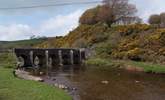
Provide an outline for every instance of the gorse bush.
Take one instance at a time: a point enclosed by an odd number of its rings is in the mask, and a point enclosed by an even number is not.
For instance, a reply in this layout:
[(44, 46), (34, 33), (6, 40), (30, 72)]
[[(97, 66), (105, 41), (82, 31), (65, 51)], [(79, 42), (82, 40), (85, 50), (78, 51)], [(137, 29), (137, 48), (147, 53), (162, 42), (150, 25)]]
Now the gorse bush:
[(118, 26), (117, 27), (117, 32), (118, 30), (120, 34), (121, 32), (121, 35), (125, 36), (135, 33), (143, 32), (149, 30), (150, 28), (150, 26), (146, 24), (134, 24), (132, 25)]
[(94, 25), (81, 25), (74, 30), (70, 32), (67, 36), (58, 38), (55, 38), (41, 44), (40, 47), (47, 47), (45, 48), (52, 47), (62, 47), (87, 48), (93, 48), (95, 51), (97, 56), (105, 58), (122, 59), (129, 59), (137, 61), (147, 61), (159, 63), (165, 63), (165, 34), (165, 29), (155, 29), (150, 26), (151, 25), (142, 24), (138, 24), (119, 26), (114, 26), (110, 28), (104, 24), (100, 23), (98, 23)]

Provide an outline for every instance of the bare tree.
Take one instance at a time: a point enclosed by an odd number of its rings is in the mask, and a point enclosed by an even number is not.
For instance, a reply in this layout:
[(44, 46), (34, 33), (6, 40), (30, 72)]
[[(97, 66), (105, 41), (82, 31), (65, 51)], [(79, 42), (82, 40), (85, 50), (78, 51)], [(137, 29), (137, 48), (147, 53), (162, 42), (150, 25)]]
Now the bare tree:
[[(103, 0), (103, 5), (98, 6), (94, 8), (87, 10), (81, 17), (79, 22), (82, 24), (95, 24), (99, 22), (103, 22), (107, 24), (110, 28), (112, 24), (115, 23), (125, 17), (126, 18), (127, 16), (127, 20), (129, 17), (135, 17), (134, 14), (135, 14), (137, 10), (135, 5), (131, 4), (130, 4), (128, 0)], [(132, 19), (128, 20), (130, 21), (132, 21)]]
[(110, 7), (104, 5), (101, 7), (100, 8), (98, 11), (97, 18), (96, 19), (99, 23), (99, 21), (102, 22), (106, 23), (110, 26), (113, 22), (115, 19), (112, 13), (112, 9), (111, 11)]
[(106, 11), (110, 11), (108, 12), (112, 14), (110, 15), (114, 18), (110, 19), (113, 21), (111, 21), (112, 23), (107, 23), (110, 24), (111, 24), (115, 22), (119, 20), (123, 17), (131, 16), (135, 16), (134, 15), (137, 11), (136, 6), (132, 4), (129, 3), (129, 0), (103, 0), (103, 5), (107, 7), (109, 10)]
[(142, 19), (137, 16), (132, 17), (126, 16), (128, 17), (120, 17), (122, 18), (115, 23), (118, 25), (123, 25), (136, 24), (141, 24), (142, 23)]

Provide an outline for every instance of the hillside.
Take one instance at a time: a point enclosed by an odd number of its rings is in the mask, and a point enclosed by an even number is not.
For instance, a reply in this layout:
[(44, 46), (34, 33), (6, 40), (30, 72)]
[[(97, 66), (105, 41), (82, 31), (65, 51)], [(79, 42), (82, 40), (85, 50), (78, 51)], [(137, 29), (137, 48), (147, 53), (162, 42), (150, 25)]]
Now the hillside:
[(145, 24), (138, 24), (122, 26), (115, 26), (109, 27), (104, 24), (98, 23), (100, 24), (90, 25), (81, 25), (74, 30), (70, 32), (67, 36), (59, 38), (55, 38), (38, 45), (38, 47), (42, 47), (46, 48), (51, 47), (70, 47), (93, 48), (96, 53), (97, 54), (93, 56), (97, 56), (105, 58), (122, 59), (126, 60), (127, 59), (128, 59), (136, 61), (146, 61), (158, 63), (165, 63), (165, 29), (163, 28), (155, 28)]
[(32, 47), (41, 43), (47, 40), (47, 38), (40, 38), (38, 39), (32, 39), (26, 40), (12, 41), (0, 41), (0, 48), (3, 49), (9, 49), (21, 47)]

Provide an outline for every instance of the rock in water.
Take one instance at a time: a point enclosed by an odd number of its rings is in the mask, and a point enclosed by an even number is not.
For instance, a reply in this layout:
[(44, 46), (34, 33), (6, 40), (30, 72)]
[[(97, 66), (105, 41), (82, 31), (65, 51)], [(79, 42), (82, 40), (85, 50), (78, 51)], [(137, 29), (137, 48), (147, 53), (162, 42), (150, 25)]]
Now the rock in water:
[(44, 75), (44, 72), (39, 72), (40, 75)]
[(136, 80), (135, 83), (139, 83), (141, 82)]
[(103, 81), (100, 83), (104, 84), (108, 84), (110, 82), (108, 81)]

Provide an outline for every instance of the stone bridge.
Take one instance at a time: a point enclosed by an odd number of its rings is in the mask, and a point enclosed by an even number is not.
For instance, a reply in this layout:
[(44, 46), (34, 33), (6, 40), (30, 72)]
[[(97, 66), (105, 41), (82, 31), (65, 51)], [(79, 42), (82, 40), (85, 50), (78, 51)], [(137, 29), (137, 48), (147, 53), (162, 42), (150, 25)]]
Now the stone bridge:
[(85, 49), (65, 49), (61, 48), (57, 49), (29, 49), (21, 48), (18, 48), (14, 49), (14, 51), (18, 60), (18, 67), (34, 67), (34, 68), (49, 66), (57, 66), (61, 65), (59, 66), (68, 65), (78, 65), (82, 64), (86, 57), (85, 53)]

